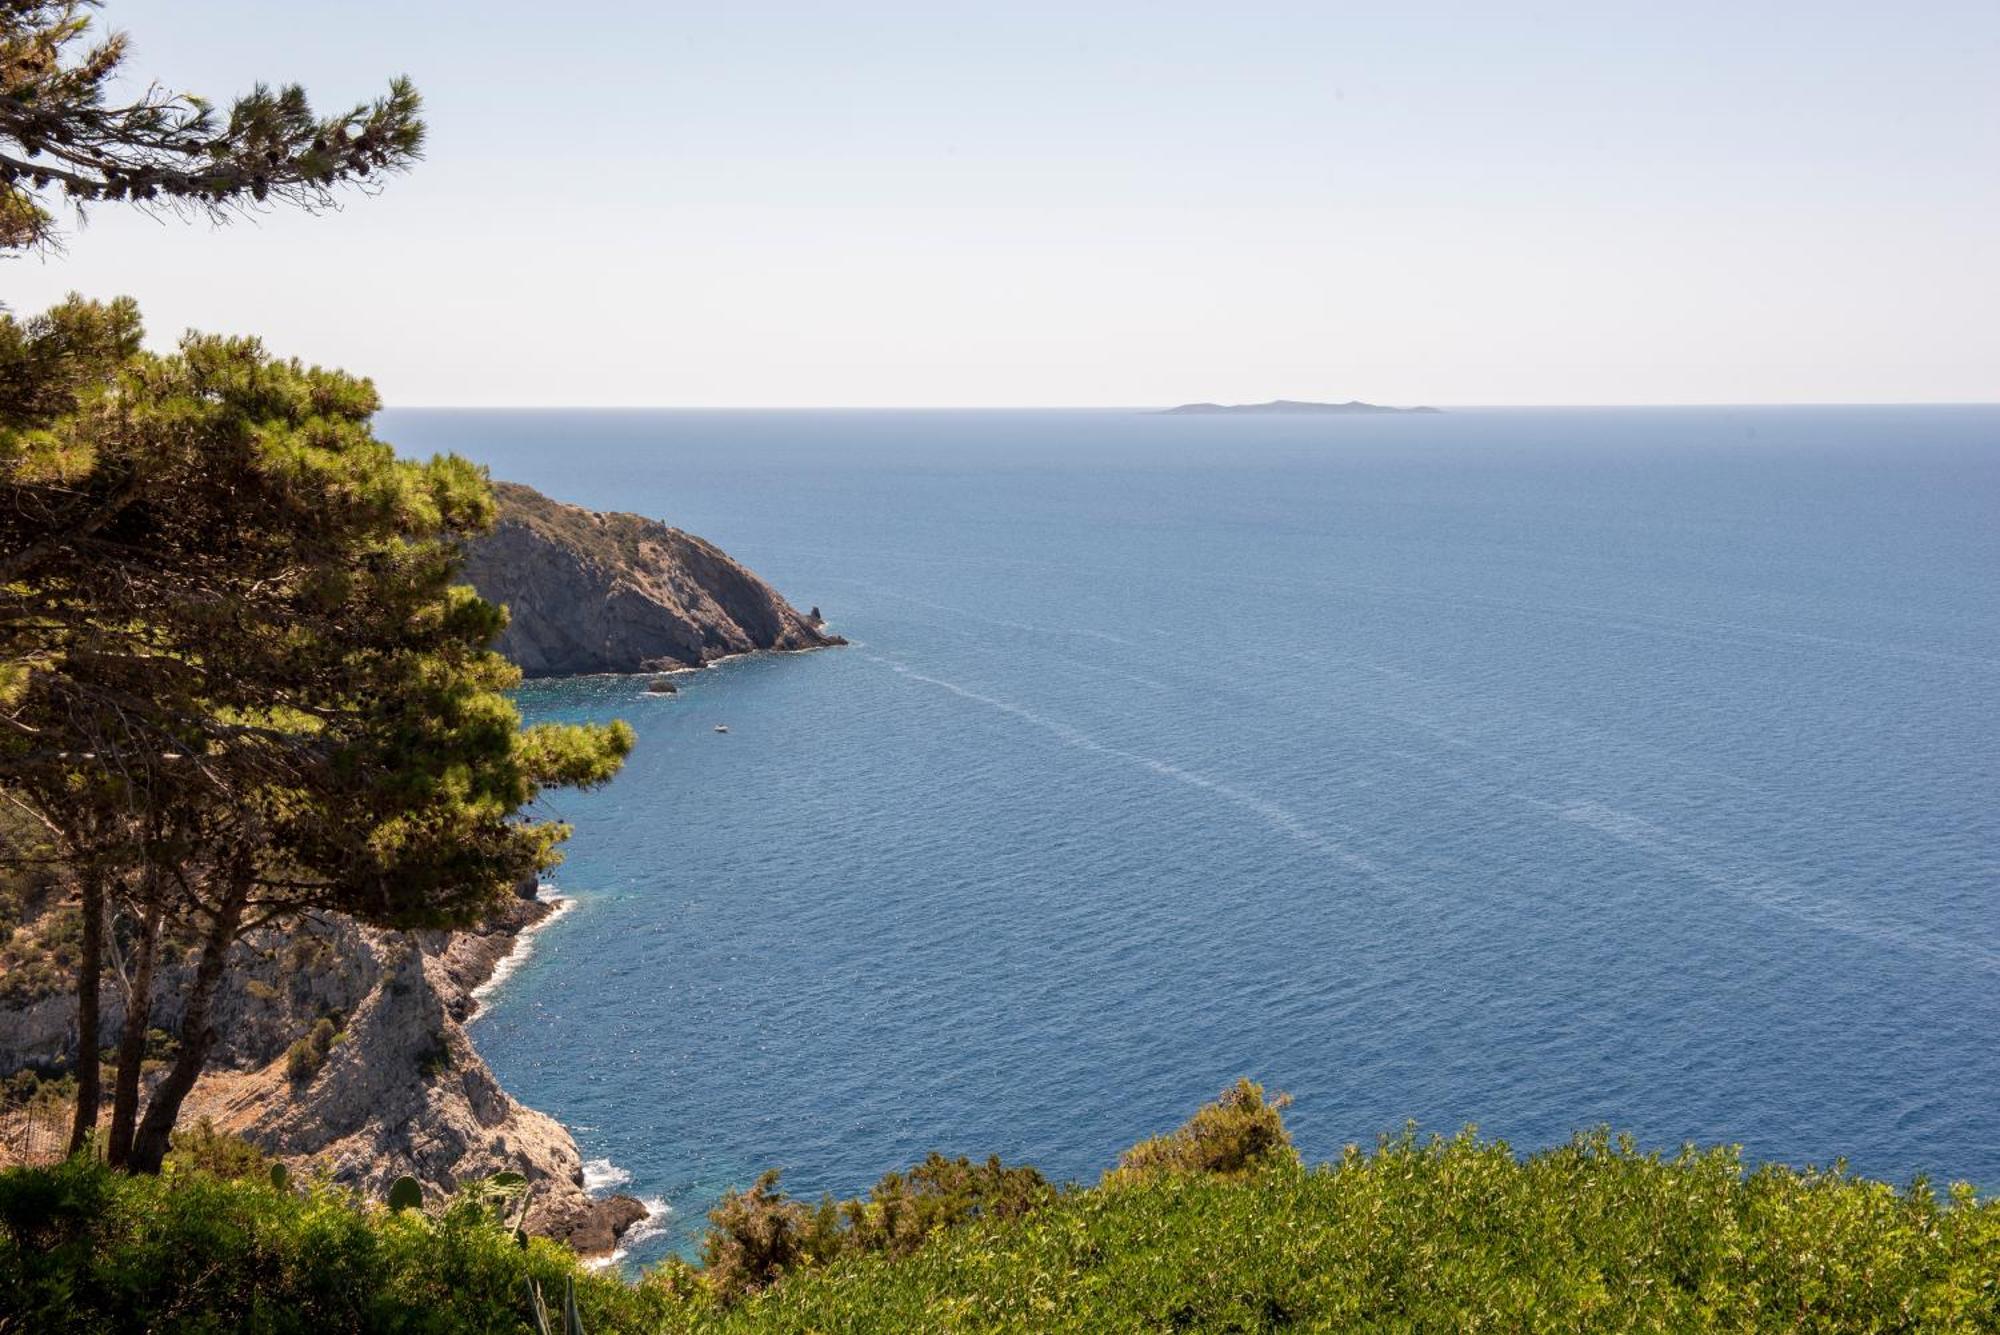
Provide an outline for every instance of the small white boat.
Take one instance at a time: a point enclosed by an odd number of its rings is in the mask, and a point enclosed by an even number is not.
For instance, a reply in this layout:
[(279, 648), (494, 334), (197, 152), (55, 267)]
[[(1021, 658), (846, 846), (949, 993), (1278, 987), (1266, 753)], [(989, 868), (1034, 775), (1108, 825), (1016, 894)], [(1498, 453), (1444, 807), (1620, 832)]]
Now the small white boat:
[(727, 725), (718, 724), (714, 726), (713, 731), (717, 733), (727, 733), (730, 731)]

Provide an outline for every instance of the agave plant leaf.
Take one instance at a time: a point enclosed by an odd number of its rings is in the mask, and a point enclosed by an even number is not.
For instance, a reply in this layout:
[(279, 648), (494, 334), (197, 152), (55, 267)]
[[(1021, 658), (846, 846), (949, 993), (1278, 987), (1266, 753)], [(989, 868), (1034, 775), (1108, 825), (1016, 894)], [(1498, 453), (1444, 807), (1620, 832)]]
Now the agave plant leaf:
[(530, 1319), (536, 1335), (552, 1335), (548, 1320), (548, 1314), (544, 1304), (539, 1281), (530, 1277), (528, 1284), (530, 1303)]
[(584, 1335), (584, 1327), (576, 1304), (573, 1276), (566, 1276), (564, 1294), (564, 1317), (565, 1335)]

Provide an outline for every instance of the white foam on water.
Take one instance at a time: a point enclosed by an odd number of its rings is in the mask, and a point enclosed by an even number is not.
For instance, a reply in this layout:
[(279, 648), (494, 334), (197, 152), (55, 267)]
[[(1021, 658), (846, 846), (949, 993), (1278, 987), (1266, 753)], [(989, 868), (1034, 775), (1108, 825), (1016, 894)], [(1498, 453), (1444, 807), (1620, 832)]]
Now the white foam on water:
[[(598, 1270), (612, 1267), (627, 1259), (633, 1246), (666, 1232), (671, 1208), (662, 1197), (649, 1197), (639, 1200), (647, 1215), (629, 1227), (611, 1252), (602, 1256), (583, 1259), (585, 1269)], [(584, 1184), (589, 1195), (598, 1196), (610, 1188), (624, 1185), (632, 1179), (630, 1173), (606, 1159), (595, 1159), (583, 1163)]]
[(537, 898), (553, 906), (553, 911), (539, 922), (530, 925), (517, 934), (514, 944), (507, 955), (497, 962), (491, 975), (471, 991), (470, 996), (475, 1003), (481, 1003), (504, 983), (532, 954), (535, 935), (567, 914), (575, 905), (575, 899), (558, 894), (552, 887), (545, 884), (538, 887)]
[(631, 1226), (621, 1240), (624, 1249), (663, 1234), (667, 1231), (671, 1208), (663, 1198), (657, 1197), (641, 1198), (640, 1203), (648, 1212), (646, 1217)]
[(613, 1187), (624, 1185), (631, 1180), (631, 1174), (626, 1170), (615, 1165), (608, 1159), (595, 1159), (583, 1162), (582, 1168), (585, 1190), (593, 1196)]

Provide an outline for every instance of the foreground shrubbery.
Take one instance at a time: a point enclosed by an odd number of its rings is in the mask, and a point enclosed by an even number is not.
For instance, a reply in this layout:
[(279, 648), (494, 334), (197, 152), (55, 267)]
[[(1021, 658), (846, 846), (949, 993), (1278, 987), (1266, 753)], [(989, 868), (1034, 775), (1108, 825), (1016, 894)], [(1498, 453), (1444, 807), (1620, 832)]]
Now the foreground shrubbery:
[(937, 1158), (884, 1180), (866, 1199), (811, 1207), (783, 1197), (769, 1179), (718, 1206), (702, 1269), (671, 1262), (635, 1285), (583, 1269), (567, 1251), (539, 1239), (521, 1247), (486, 1206), (464, 1198), (433, 1216), (363, 1206), (327, 1187), (285, 1190), (209, 1136), (189, 1141), (173, 1171), (159, 1179), (121, 1177), (87, 1161), (0, 1174), (0, 1330), (526, 1331), (531, 1280), (553, 1295), (570, 1280), (587, 1331), (1224, 1330), (1713, 1330), (2000, 1331), (2000, 1204), (1917, 1184), (1903, 1191), (1836, 1172), (1748, 1171), (1730, 1149), (1648, 1155), (1602, 1133), (1524, 1159), (1476, 1136), (1421, 1140), (1412, 1133), (1310, 1170), (1296, 1160), (1273, 1102), (1247, 1083), (1223, 1094), (1179, 1131), (1132, 1152), (1099, 1188), (1053, 1191), (1031, 1170)]
[(1405, 1137), (1314, 1170), (1280, 1162), (1239, 1180), (1187, 1174), (1069, 1194), (1025, 1223), (947, 1231), (907, 1260), (863, 1262), (790, 1279), (736, 1311), (725, 1330), (1270, 1330), (1287, 1328), (1437, 1331), (2000, 1330), (2000, 1206), (1848, 1178), (1768, 1167), (1748, 1174), (1728, 1149), (1654, 1158), (1599, 1134), (1525, 1160), (1470, 1135), (1447, 1141)]
[[(436, 1217), (359, 1207), (347, 1194), (332, 1189), (288, 1190), (256, 1177), (232, 1179), (189, 1168), (155, 1177), (121, 1175), (82, 1157), (52, 1169), (19, 1169), (0, 1175), (0, 1329), (41, 1332), (261, 1331), (284, 1332), (523, 1332), (530, 1278), (557, 1292), (578, 1263), (566, 1249), (537, 1238), (524, 1248), (476, 1201), (459, 1201)], [(659, 1298), (607, 1279), (584, 1279), (577, 1297), (590, 1331), (642, 1330), (659, 1322), (646, 1304)]]

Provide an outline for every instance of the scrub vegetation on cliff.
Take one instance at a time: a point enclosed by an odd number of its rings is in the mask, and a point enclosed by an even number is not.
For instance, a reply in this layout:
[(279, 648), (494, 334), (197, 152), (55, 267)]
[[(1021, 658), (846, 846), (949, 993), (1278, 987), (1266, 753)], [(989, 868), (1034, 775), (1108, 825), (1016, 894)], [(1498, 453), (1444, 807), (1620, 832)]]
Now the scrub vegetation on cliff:
[(1902, 1189), (1832, 1171), (1746, 1166), (1733, 1148), (1650, 1154), (1602, 1131), (1526, 1158), (1474, 1134), (1422, 1139), (1411, 1131), (1309, 1168), (1291, 1150), (1275, 1104), (1244, 1084), (1091, 1187), (1049, 1188), (1033, 1170), (934, 1158), (856, 1201), (809, 1206), (784, 1199), (768, 1178), (717, 1208), (701, 1267), (673, 1260), (633, 1283), (582, 1267), (564, 1247), (510, 1233), (505, 1212), (470, 1190), (426, 1213), (365, 1204), (324, 1184), (294, 1187), (196, 1137), (160, 1179), (117, 1176), (88, 1160), (0, 1174), (0, 1329), (160, 1330), (511, 1332), (530, 1329), (530, 1282), (552, 1295), (571, 1285), (587, 1332), (978, 1331), (1571, 1330), (2000, 1331), (2000, 1204), (1918, 1182)]

